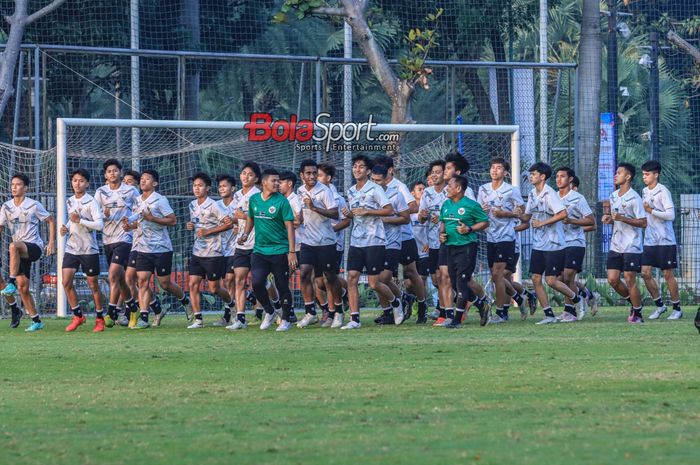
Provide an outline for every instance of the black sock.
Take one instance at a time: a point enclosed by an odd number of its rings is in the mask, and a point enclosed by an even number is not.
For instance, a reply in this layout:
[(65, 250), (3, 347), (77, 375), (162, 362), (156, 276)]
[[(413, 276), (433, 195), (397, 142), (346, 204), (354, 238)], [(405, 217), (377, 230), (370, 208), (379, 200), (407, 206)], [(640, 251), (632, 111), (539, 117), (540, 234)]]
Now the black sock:
[[(190, 301), (187, 295), (183, 295), (183, 298), (179, 300), (183, 307), (184, 306), (188, 305), (190, 302)], [(156, 301), (158, 301), (158, 299), (156, 296)], [(160, 307), (160, 304), (159, 305)]]
[(576, 295), (572, 298), (572, 302), (575, 304), (579, 303), (581, 301), (581, 297), (577, 294), (574, 294)]
[(162, 309), (159, 299), (156, 298), (148, 305), (155, 315), (159, 315), (161, 313)]
[(273, 308), (278, 311), (282, 309), (282, 305), (280, 301), (278, 300), (276, 301), (271, 301)]
[(507, 317), (509, 313), (509, 309), (510, 305), (508, 304), (504, 305), (503, 306), (503, 314)]
[(398, 298), (394, 297), (394, 299), (391, 303), (391, 306), (394, 308), (398, 308), (401, 304), (401, 303)]
[(341, 303), (339, 303), (334, 305), (334, 309), (333, 311), (329, 310), (329, 318), (331, 318), (331, 313), (335, 314), (336, 313), (343, 314), (344, 310), (343, 309), (343, 304)]
[[(35, 323), (41, 323), (41, 320), (39, 315), (37, 312), (37, 314), (31, 317), (32, 321)], [(700, 314), (700, 310), (698, 314), (699, 316)], [(697, 317), (696, 318), (697, 320)]]
[(145, 322), (148, 322), (149, 315), (148, 311), (143, 311), (141, 312), (140, 313), (140, 319)]
[(107, 313), (110, 318), (114, 320), (115, 320), (118, 318), (117, 313), (117, 309), (116, 305), (110, 304), (108, 304), (108, 309)]
[(680, 301), (674, 301), (676, 302), (672, 302), (673, 310), (676, 311), (681, 311)]
[(514, 296), (512, 298), (518, 305), (519, 307), (523, 305), (524, 301), (522, 296), (520, 294), (516, 292)]
[(442, 307), (439, 305), (435, 308), (438, 310), (439, 314), (439, 318), (446, 318), (446, 310)]
[(203, 319), (202, 313), (201, 312), (199, 313), (194, 314), (196, 320), (202, 321)]
[(418, 301), (418, 314), (420, 317), (424, 317), (426, 315), (428, 307), (427, 304), (428, 303), (424, 300), (420, 301)]
[(564, 309), (564, 311), (571, 314), (575, 316), (577, 316), (577, 313), (575, 308), (573, 305), (565, 304)]
[(357, 322), (355, 323), (360, 323), (360, 317), (359, 313), (352, 313), (351, 316), (352, 321)]
[(636, 316), (641, 317), (642, 317), (642, 307), (634, 308), (633, 306), (633, 312)]
[(393, 312), (391, 307), (388, 307), (383, 309), (383, 314), (385, 317), (389, 317), (393, 316)]
[(654, 300), (654, 301), (657, 307), (659, 308), (664, 306), (663, 299), (660, 297)]
[(236, 316), (238, 321), (239, 321), (244, 324), (246, 323), (245, 313), (237, 313)]
[(73, 315), (76, 317), (82, 317), (83, 315), (82, 311), (80, 306), (75, 306), (77, 307), (72, 308)]
[(13, 302), (15, 303), (10, 304), (10, 307), (13, 312), (18, 312), (20, 311), (19, 307), (17, 303), (17, 301)]
[(311, 302), (313, 303), (305, 303), (304, 308), (305, 308), (305, 312), (306, 314), (315, 315), (317, 314), (315, 307), (315, 303)]
[(96, 311), (96, 319), (104, 319), (104, 314), (103, 310), (100, 310)]
[(132, 307), (129, 305), (125, 305), (124, 314), (125, 318), (128, 320), (129, 320), (132, 313)]
[(465, 313), (465, 310), (463, 309), (456, 309), (455, 314), (455, 316), (453, 320), (453, 324), (460, 324)]
[(546, 317), (553, 317), (555, 316), (553, 311), (552, 311), (551, 307), (547, 306), (549, 307), (544, 308), (543, 310)]
[[(329, 304), (327, 301), (326, 303), (320, 304), (320, 306), (322, 313), (327, 313), (329, 310)], [(311, 314), (314, 314), (315, 316), (316, 312), (314, 308), (314, 313)], [(341, 305), (342, 308), (342, 302), (340, 305)]]
[(629, 296), (624, 299), (627, 301), (631, 306), (632, 304), (632, 302), (630, 297)]
[(230, 322), (231, 318), (232, 310), (230, 304), (225, 307), (223, 315), (223, 319), (227, 322)]
[(10, 276), (7, 281), (8, 284), (16, 284), (16, 277)]
[(338, 311), (330, 310), (329, 310), (327, 318), (328, 320), (332, 320), (334, 319), (337, 312)]
[(449, 308), (447, 309), (446, 310), (446, 318), (449, 319), (454, 319), (454, 309), (450, 308)]
[(499, 306), (496, 310), (497, 317), (498, 316), (502, 318), (504, 316), (504, 312), (502, 308), (500, 307)]
[(266, 308), (264, 308), (265, 313), (271, 315), (275, 313), (275, 309), (271, 306), (273, 305), (268, 305), (268, 307)]

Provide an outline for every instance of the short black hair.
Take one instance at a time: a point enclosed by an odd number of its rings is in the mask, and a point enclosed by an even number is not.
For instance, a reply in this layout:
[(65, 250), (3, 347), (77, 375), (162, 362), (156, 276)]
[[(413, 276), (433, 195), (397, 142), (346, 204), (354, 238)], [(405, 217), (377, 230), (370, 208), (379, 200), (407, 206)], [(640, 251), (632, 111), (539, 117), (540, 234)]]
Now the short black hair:
[(336, 169), (334, 165), (330, 163), (322, 163), (318, 165), (318, 169), (322, 171), (331, 177), (331, 181), (335, 178), (336, 174)]
[(147, 174), (153, 177), (153, 179), (157, 182), (159, 182), (159, 175), (157, 171), (153, 169), (145, 169), (147, 170), (143, 170), (141, 174), (143, 175)]
[(382, 164), (376, 164), (372, 169), (372, 174), (375, 175), (379, 175), (383, 177), (385, 179), (388, 174), (388, 167)]
[(290, 171), (285, 171), (279, 174), (279, 181), (283, 181), (287, 180), (292, 181), (292, 185), (296, 185), (297, 181), (297, 176), (293, 173)]
[(245, 170), (246, 168), (250, 168), (254, 173), (257, 178), (260, 179), (261, 177), (261, 171), (259, 166), (256, 162), (250, 161), (246, 161), (241, 169), (241, 171)]
[(388, 169), (389, 168), (393, 168), (394, 166), (394, 161), (392, 157), (385, 155), (380, 155), (376, 157), (375, 157), (374, 161), (375, 165), (380, 165), (384, 166)]
[(71, 181), (75, 175), (78, 175), (84, 178), (85, 180), (89, 182), (90, 181), (90, 177), (89, 173), (86, 169), (82, 168), (76, 168), (78, 169), (73, 170), (70, 175), (70, 176)]
[(456, 180), (454, 181), (459, 184), (462, 190), (462, 192), (466, 194), (466, 192), (468, 185), (468, 181), (466, 177), (464, 176), (459, 175), (452, 178), (452, 179)]
[(534, 172), (536, 171), (545, 176), (545, 180), (549, 179), (551, 177), (552, 171), (551, 167), (547, 164), (543, 162), (536, 162), (530, 167), (528, 171), (530, 172)]
[(262, 181), (268, 177), (271, 176), (279, 176), (279, 172), (277, 170), (273, 169), (266, 169), (261, 173), (260, 178), (261, 182)]
[(135, 179), (137, 183), (140, 182), (141, 175), (138, 171), (132, 170), (127, 170), (124, 174), (124, 176), (131, 176)]
[(628, 163), (624, 162), (620, 163), (619, 163), (617, 167), (625, 169), (630, 175), (632, 180), (634, 178), (636, 174), (636, 170), (634, 166)]
[(23, 173), (16, 173), (12, 176), (11, 180), (15, 179), (15, 178), (19, 179), (23, 182), (26, 187), (29, 187), (30, 183), (28, 176)]
[(309, 166), (318, 168), (318, 165), (315, 160), (311, 159), (306, 159), (301, 162), (299, 170), (299, 173), (303, 173), (305, 168)]
[(103, 163), (103, 173), (107, 171), (107, 169), (111, 166), (116, 166), (120, 171), (122, 168), (122, 164), (116, 159), (112, 158), (107, 160)]
[(556, 171), (557, 173), (561, 171), (565, 171), (566, 172), (568, 177), (572, 177), (572, 179), (575, 175), (575, 171), (569, 167), (563, 166), (564, 167), (559, 167)]
[(190, 178), (192, 183), (193, 182), (198, 179), (204, 182), (207, 187), (211, 187), (212, 181), (211, 177), (206, 173), (202, 172), (197, 172)]
[(446, 163), (444, 160), (437, 159), (439, 160), (434, 160), (431, 162), (430, 163), (428, 167), (428, 173), (430, 173), (435, 166), (440, 166), (444, 171)]
[(352, 159), (352, 165), (353, 165), (358, 162), (363, 162), (367, 168), (371, 170), (374, 166), (374, 161), (368, 157), (364, 155), (354, 155)]
[(661, 169), (662, 169), (660, 162), (656, 160), (649, 160), (642, 165), (641, 168), (642, 171), (651, 172), (655, 172), (659, 174), (661, 173)]
[(579, 176), (573, 176), (573, 178), (571, 182), (572, 186), (578, 188), (580, 184), (580, 179), (577, 177)]
[(469, 171), (470, 167), (469, 163), (459, 152), (453, 152), (448, 154), (445, 158), (445, 165), (448, 163), (454, 163), (456, 170), (460, 172), (460, 174), (465, 174)]
[(416, 186), (420, 185), (424, 185), (425, 187), (425, 182), (421, 180), (420, 180), (413, 182), (410, 186), (410, 190), (412, 191), (414, 190)]
[(488, 166), (492, 166), (496, 164), (499, 164), (503, 166), (505, 171), (510, 172), (510, 163), (506, 161), (503, 157), (495, 157), (490, 160), (490, 165)]
[(221, 174), (216, 177), (216, 181), (218, 185), (221, 181), (225, 181), (228, 182), (231, 186), (235, 187), (236, 185), (235, 179), (233, 176), (226, 174)]

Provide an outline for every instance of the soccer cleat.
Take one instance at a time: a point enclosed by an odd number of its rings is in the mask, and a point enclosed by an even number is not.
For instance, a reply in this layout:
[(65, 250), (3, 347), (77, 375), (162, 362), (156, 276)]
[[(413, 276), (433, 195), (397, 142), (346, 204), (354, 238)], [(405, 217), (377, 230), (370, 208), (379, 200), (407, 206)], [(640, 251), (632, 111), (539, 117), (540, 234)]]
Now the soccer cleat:
[(432, 320), (437, 320), (439, 317), (439, 312), (438, 310), (434, 310), (434, 311), (428, 314), (428, 318), (429, 318)]
[(104, 323), (105, 327), (110, 328), (114, 327), (115, 326), (115, 322), (109, 315), (105, 315), (104, 319)]
[(44, 328), (44, 323), (42, 322), (32, 322), (32, 324), (24, 331), (27, 332), (35, 332), (40, 330)]
[(380, 313), (380, 315), (373, 320), (375, 324), (382, 325), (384, 324), (385, 318), (384, 313)]
[(540, 321), (536, 323), (536, 325), (540, 325), (553, 324), (558, 322), (558, 320), (553, 316), (545, 316), (545, 318)]
[(262, 330), (266, 330), (270, 328), (275, 320), (275, 318), (276, 314), (274, 313), (270, 314), (266, 312), (265, 313), (264, 318), (260, 326), (261, 331)]
[[(167, 314), (167, 310), (163, 309), (162, 310), (159, 314), (155, 315), (154, 319), (153, 326), (158, 327), (161, 325), (162, 321)], [(187, 320), (190, 321), (190, 319)]]
[(120, 326), (124, 327), (128, 327), (129, 325), (129, 319), (125, 316), (127, 315), (123, 315), (117, 320), (117, 324)]
[(412, 309), (413, 305), (416, 300), (415, 296), (403, 292), (401, 298), (401, 307), (404, 313), (404, 317), (402, 323), (409, 319), (412, 315)]
[(128, 324), (127, 326), (131, 329), (135, 328), (140, 320), (139, 319), (139, 312), (134, 312), (132, 311), (129, 318)]
[(491, 313), (490, 309), (486, 307), (480, 310), (479, 309), (480, 322), (480, 326), (484, 326), (487, 325), (491, 317)]
[(667, 319), (668, 320), (678, 320), (682, 319), (683, 315), (682, 311), (678, 310), (673, 310), (671, 314)]
[(427, 324), (428, 321), (427, 316), (421, 316), (419, 315), (416, 321), (416, 325), (423, 325)]
[(504, 323), (507, 321), (497, 314), (493, 315), (492, 315), (488, 321), (488, 324), (491, 325), (499, 324)]
[(462, 324), (459, 322), (453, 322), (446, 326), (445, 326), (446, 328), (453, 329), (458, 329), (462, 327)]
[(578, 303), (574, 304), (574, 306), (576, 311), (576, 315), (579, 317), (583, 314), (585, 314), (585, 302), (583, 298), (580, 298)]
[(644, 319), (641, 316), (633, 314), (628, 317), (628, 322), (631, 324), (639, 324), (644, 323)]
[(438, 317), (435, 321), (432, 326), (435, 327), (440, 327), (444, 326), (444, 323), (446, 319), (442, 317)]
[(394, 317), (394, 323), (395, 325), (399, 325), (403, 322), (404, 318), (404, 314), (403, 309), (401, 303), (399, 306), (395, 307), (392, 308), (392, 312)]
[(326, 320), (321, 323), (320, 327), (323, 328), (331, 328), (333, 323), (334, 319), (328, 318)]
[(311, 325), (316, 324), (320, 321), (317, 315), (306, 314), (302, 319), (302, 320), (297, 323), (297, 327), (300, 328), (305, 328)]
[(332, 323), (330, 327), (333, 329), (342, 328), (345, 316), (345, 314), (343, 313), (336, 313), (333, 319)]
[(298, 322), (298, 318), (294, 310), (292, 310), (290, 312), (289, 321), (292, 325), (293, 324)]
[(524, 305), (520, 305), (519, 307), (520, 315), (522, 321), (526, 320), (528, 316), (528, 312)]
[(188, 327), (187, 325), (187, 329), (199, 329), (204, 328), (204, 325), (203, 320), (195, 318), (193, 322)]
[(82, 317), (74, 316), (73, 316), (71, 321), (67, 327), (65, 329), (66, 332), (72, 332), (76, 330), (77, 328), (86, 322), (86, 319), (84, 315)]
[[(450, 326), (453, 322), (453, 319), (451, 318), (446, 318), (444, 320), (440, 326), (442, 327), (446, 327)], [(455, 323), (457, 323), (456, 321)]]
[(353, 320), (352, 320), (347, 324), (345, 325), (340, 328), (341, 330), (345, 330), (360, 329), (361, 327), (361, 323), (359, 323)]
[(565, 323), (569, 323), (578, 321), (578, 317), (568, 312), (564, 312), (557, 318), (560, 322)]
[(283, 332), (288, 331), (291, 329), (292, 325), (289, 321), (285, 320), (282, 320), (281, 324), (276, 328), (276, 332)]
[(221, 317), (220, 319), (213, 323), (213, 326), (218, 327), (227, 327), (231, 324), (230, 320), (226, 320), (225, 318)]
[(654, 320), (659, 319), (659, 317), (667, 311), (667, 307), (664, 305), (665, 306), (657, 307), (656, 310), (648, 317), (650, 320)]
[(22, 310), (18, 309), (16, 310), (12, 309), (11, 312), (11, 319), (10, 328), (14, 329), (18, 327), (20, 325), (20, 321), (23, 315)]
[(534, 315), (536, 313), (537, 307), (537, 299), (536, 294), (531, 291), (527, 290), (526, 291), (527, 298), (529, 310), (530, 315)]
[[(189, 303), (183, 305), (187, 321), (191, 321), (194, 317), (194, 313), (191, 306), (191, 302), (187, 302)], [(162, 319), (165, 315), (163, 314), (168, 312), (164, 308), (161, 314), (164, 315), (160, 318)], [(156, 319), (158, 316), (157, 314)]]
[(592, 292), (590, 297), (587, 299), (587, 303), (590, 310), (591, 316), (595, 316), (596, 315), (598, 311), (598, 307), (600, 300), (600, 294), (597, 292)]
[(18, 294), (17, 293), (17, 288), (15, 284), (13, 283), (7, 283), (5, 287), (0, 291), (0, 295), (1, 294), (5, 296)]
[(95, 324), (93, 331), (94, 332), (102, 332), (106, 329), (105, 328), (106, 323), (104, 319), (96, 319)]
[(128, 328), (138, 330), (150, 328), (150, 326), (151, 326), (149, 322), (138, 319), (135, 325)]
[(235, 319), (231, 325), (226, 326), (226, 329), (231, 330), (241, 330), (246, 328), (247, 324), (240, 321), (241, 320)]

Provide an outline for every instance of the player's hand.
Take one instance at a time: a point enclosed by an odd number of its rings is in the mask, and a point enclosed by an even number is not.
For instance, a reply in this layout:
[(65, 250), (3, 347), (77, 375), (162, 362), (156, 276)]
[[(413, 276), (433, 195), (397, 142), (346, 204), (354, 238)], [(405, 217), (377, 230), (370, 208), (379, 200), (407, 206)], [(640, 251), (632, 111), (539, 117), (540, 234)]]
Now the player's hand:
[(69, 229), (65, 226), (67, 225), (61, 225), (59, 231), (62, 236), (65, 236), (67, 233), (68, 235)]
[(309, 198), (311, 197), (307, 195), (303, 197), (303, 202), (305, 206), (309, 209), (312, 209), (313, 207), (313, 203), (311, 198)]
[(303, 212), (299, 212), (301, 213), (295, 215), (295, 223), (296, 225), (300, 225), (304, 223)]
[(45, 249), (46, 256), (50, 256), (54, 254), (55, 252), (55, 245), (53, 241), (49, 241)]
[(121, 223), (122, 229), (127, 232), (131, 229), (128, 219), (125, 217), (123, 217)]
[(506, 218), (510, 217), (509, 212), (500, 208), (493, 208), (492, 211), (494, 217), (499, 218)]
[(650, 214), (652, 213), (653, 209), (647, 202), (644, 202), (643, 205), (645, 211)]
[(563, 225), (564, 224), (572, 224), (571, 221), (572, 220), (568, 217), (567, 217), (562, 220)]
[(612, 216), (613, 221), (622, 221), (626, 218), (624, 214), (616, 213), (615, 212)]
[(241, 234), (241, 236), (238, 241), (238, 245), (245, 245), (245, 244), (248, 239), (248, 234), (246, 234), (245, 232)]
[(107, 219), (110, 217), (111, 213), (111, 211), (109, 207), (105, 207), (103, 211), (104, 218)]
[(223, 224), (227, 226), (229, 226), (233, 224), (233, 219), (229, 216), (225, 216), (223, 220)]
[(471, 228), (463, 223), (462, 221), (457, 222), (459, 223), (456, 231), (460, 234), (467, 234), (471, 232)]
[(602, 223), (607, 224), (611, 224), (613, 223), (612, 216), (609, 214), (605, 214), (607, 215), (603, 215), (601, 219)]
[(543, 222), (539, 220), (532, 220), (531, 223), (530, 223), (533, 228), (539, 228), (544, 226)]
[(288, 255), (288, 261), (290, 272), (293, 273), (297, 268), (298, 264), (296, 254), (295, 252), (289, 252)]
[(429, 253), (429, 245), (427, 244), (425, 244), (422, 249), (422, 252), (425, 253)]
[(439, 238), (440, 242), (444, 244), (447, 240), (447, 234), (445, 233), (440, 233)]
[(153, 221), (155, 217), (151, 214), (149, 210), (145, 210), (142, 214), (142, 218), (147, 221)]
[(426, 221), (429, 217), (429, 212), (427, 209), (423, 209), (418, 212), (418, 216), (419, 220)]
[(80, 221), (80, 215), (76, 212), (74, 212), (70, 214), (69, 218), (71, 222), (75, 223), (79, 223)]
[(491, 208), (490, 204), (486, 203), (482, 204), (481, 203), (481, 207), (484, 212), (488, 213), (491, 209)]
[(342, 208), (342, 210), (341, 210), (344, 216), (348, 218), (353, 218), (353, 215), (351, 211), (347, 208)]
[(186, 223), (186, 229), (190, 231), (194, 230), (195, 226), (193, 222), (192, 223), (191, 221)]
[(247, 219), (247, 215), (244, 213), (242, 209), (238, 209), (236, 210), (235, 211), (235, 215), (236, 219), (243, 220)]
[(524, 207), (522, 205), (518, 205), (513, 209), (513, 213), (519, 216), (523, 215), (525, 210), (524, 211)]
[(200, 238), (207, 236), (209, 234), (209, 230), (205, 228), (199, 228), (201, 229), (197, 230), (196, 235), (199, 239)]
[(364, 208), (354, 208), (350, 211), (352, 211), (352, 215), (355, 216), (359, 217), (366, 216), (368, 212), (368, 210)]
[(439, 222), (439, 215), (435, 214), (433, 214), (430, 220), (432, 224), (438, 224)]

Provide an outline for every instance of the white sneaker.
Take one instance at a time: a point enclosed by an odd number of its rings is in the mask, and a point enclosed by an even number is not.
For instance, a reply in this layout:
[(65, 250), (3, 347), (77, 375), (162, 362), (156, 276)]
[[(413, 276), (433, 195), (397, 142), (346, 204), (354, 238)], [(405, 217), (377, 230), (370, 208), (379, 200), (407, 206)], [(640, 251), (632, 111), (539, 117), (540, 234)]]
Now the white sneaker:
[(496, 324), (505, 323), (506, 320), (502, 319), (500, 316), (496, 314), (492, 314), (492, 315), (489, 319), (487, 324)]
[(540, 325), (553, 324), (558, 322), (559, 321), (555, 318), (557, 317), (547, 317), (547, 315), (544, 319), (536, 323), (536, 325)]
[(275, 319), (275, 313), (271, 314), (265, 313), (264, 318), (260, 326), (261, 331), (262, 330), (266, 330), (270, 328)]
[(328, 318), (319, 326), (322, 328), (331, 328), (334, 321), (334, 319)]
[(667, 307), (665, 305), (661, 307), (657, 307), (655, 311), (648, 317), (648, 319), (653, 320), (659, 319), (660, 316), (667, 311)]
[(597, 292), (593, 292), (592, 297), (588, 299), (587, 304), (591, 311), (591, 316), (595, 316), (596, 315), (598, 311), (598, 306), (600, 301), (601, 295)]
[(403, 322), (404, 316), (404, 314), (403, 309), (401, 304), (400, 303), (398, 307), (392, 307), (392, 310), (395, 322), (395, 325), (399, 325)]
[(578, 303), (574, 305), (576, 312), (577, 315), (581, 315), (583, 312), (585, 315), (585, 303), (583, 298), (580, 298)]
[(305, 328), (311, 325), (316, 324), (320, 321), (317, 315), (306, 314), (297, 324), (298, 329), (299, 328)]
[(197, 329), (204, 328), (203, 320), (200, 320), (195, 318), (192, 324), (188, 326), (187, 325), (187, 329)]
[(226, 327), (230, 325), (231, 323), (232, 322), (225, 320), (222, 316), (221, 318), (213, 323), (213, 326), (218, 327)]
[(344, 318), (345, 314), (343, 313), (336, 313), (333, 319), (331, 326), (331, 328), (335, 329), (340, 328), (343, 326)]
[(237, 319), (234, 319), (233, 323), (227, 326), (226, 325), (226, 329), (231, 330), (241, 330), (246, 328), (247, 324), (242, 322), (236, 318)]
[(587, 313), (588, 309), (588, 307), (586, 299), (582, 298), (581, 299), (581, 308), (577, 311), (578, 319), (579, 320), (583, 319)]
[(286, 320), (282, 320), (281, 324), (276, 328), (276, 332), (282, 332), (290, 330), (292, 326), (290, 322)]
[(361, 323), (356, 322), (352, 320), (349, 323), (341, 327), (341, 330), (347, 330), (356, 329), (360, 329), (361, 327)]
[(668, 320), (680, 320), (683, 316), (683, 315), (682, 311), (678, 310), (673, 310), (671, 314), (667, 319)]
[(569, 323), (578, 321), (578, 318), (572, 314), (568, 312), (563, 312), (558, 319), (560, 322), (565, 323)]
[(453, 320), (454, 319), (449, 318), (446, 318), (443, 323), (438, 326), (445, 327), (446, 327), (452, 324)]

